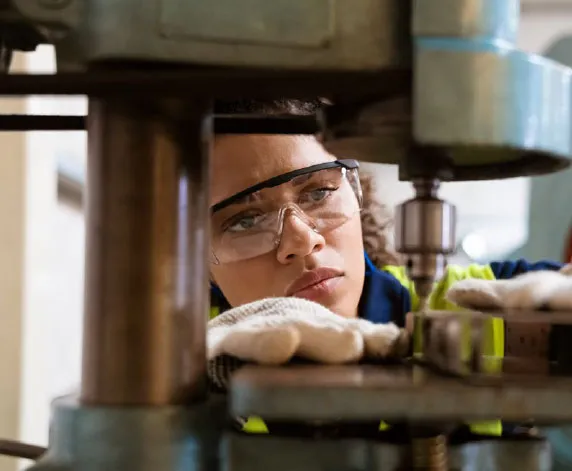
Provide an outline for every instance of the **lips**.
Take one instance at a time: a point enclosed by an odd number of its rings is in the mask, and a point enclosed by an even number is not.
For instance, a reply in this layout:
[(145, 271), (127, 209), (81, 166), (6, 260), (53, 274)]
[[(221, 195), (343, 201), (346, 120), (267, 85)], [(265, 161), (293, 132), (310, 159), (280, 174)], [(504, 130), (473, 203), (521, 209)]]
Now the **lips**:
[(306, 272), (291, 284), (286, 291), (286, 296), (296, 296), (297, 293), (308, 290), (332, 279), (342, 277), (343, 273), (341, 270), (333, 268), (319, 268)]

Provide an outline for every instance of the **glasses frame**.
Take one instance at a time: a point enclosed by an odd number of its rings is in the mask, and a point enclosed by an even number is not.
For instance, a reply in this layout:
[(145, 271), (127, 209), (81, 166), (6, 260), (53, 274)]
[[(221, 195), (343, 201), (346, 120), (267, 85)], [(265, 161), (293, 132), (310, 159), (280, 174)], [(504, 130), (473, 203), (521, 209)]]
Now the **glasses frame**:
[(251, 186), (225, 199), (211, 207), (211, 215), (240, 200), (248, 195), (266, 188), (272, 188), (288, 182), (300, 176), (322, 170), (333, 168), (344, 168), (350, 170), (359, 169), (359, 162), (352, 159), (344, 159), (318, 164), (307, 167), (282, 174)]

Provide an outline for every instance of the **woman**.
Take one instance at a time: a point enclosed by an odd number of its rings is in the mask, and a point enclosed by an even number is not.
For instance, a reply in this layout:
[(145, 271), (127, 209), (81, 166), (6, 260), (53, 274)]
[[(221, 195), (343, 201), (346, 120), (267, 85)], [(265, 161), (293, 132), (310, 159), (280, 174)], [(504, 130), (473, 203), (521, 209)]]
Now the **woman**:
[[(416, 309), (418, 300), (391, 245), (391, 219), (385, 207), (375, 206), (371, 184), (360, 185), (357, 162), (340, 160), (326, 151), (316, 138), (308, 136), (274, 135), (227, 135), (217, 137), (213, 148), (211, 194), (212, 220), (212, 254), (211, 273), (213, 309), (209, 332), (210, 377), (217, 386), (224, 388), (226, 379), (221, 379), (220, 359), (229, 355), (246, 361), (284, 363), (295, 354), (326, 363), (336, 363), (358, 359), (357, 351), (379, 357), (394, 354), (403, 339), (406, 313)], [(520, 261), (494, 263), (484, 266), (450, 267), (430, 298), (430, 307), (434, 309), (459, 309), (445, 295), (456, 281), (507, 279), (529, 271), (560, 269), (560, 264), (545, 262), (535, 264)], [(284, 100), (283, 102), (235, 104), (234, 112), (291, 113), (312, 113), (316, 104)], [(497, 298), (496, 286), (489, 283), (469, 290), (457, 290), (455, 301), (471, 300), (481, 295), (483, 286), (492, 294), (487, 301), (493, 304)], [(491, 355), (503, 356), (502, 321), (491, 334)], [(473, 432), (499, 435), (500, 424), (474, 424)], [(375, 264), (366, 252), (374, 247)], [(341, 344), (348, 346), (347, 354), (340, 354)]]

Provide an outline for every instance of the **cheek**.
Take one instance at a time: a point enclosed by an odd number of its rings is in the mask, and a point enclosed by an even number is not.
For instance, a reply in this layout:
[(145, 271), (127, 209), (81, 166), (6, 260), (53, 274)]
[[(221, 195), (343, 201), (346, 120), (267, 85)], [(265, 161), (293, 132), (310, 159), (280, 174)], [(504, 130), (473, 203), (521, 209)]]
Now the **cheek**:
[(343, 225), (327, 234), (326, 241), (327, 246), (334, 248), (338, 253), (344, 257), (344, 262), (349, 265), (352, 261), (352, 257), (356, 254), (360, 254), (359, 259), (363, 258), (363, 243), (361, 221), (358, 215)]
[(362, 235), (361, 220), (358, 216), (331, 233), (325, 242), (337, 252), (344, 266), (344, 269), (349, 277), (359, 285), (363, 282), (363, 278), (365, 269), (364, 254), (364, 249)]
[(361, 225), (361, 222), (358, 216), (357, 220), (353, 219), (336, 230), (331, 232), (326, 240), (327, 244), (325, 248), (331, 251), (330, 255), (336, 258), (343, 268), (346, 277), (343, 289), (338, 295), (333, 305), (329, 306), (335, 312), (345, 317), (355, 317), (358, 313), (358, 308), (364, 285), (365, 264)]

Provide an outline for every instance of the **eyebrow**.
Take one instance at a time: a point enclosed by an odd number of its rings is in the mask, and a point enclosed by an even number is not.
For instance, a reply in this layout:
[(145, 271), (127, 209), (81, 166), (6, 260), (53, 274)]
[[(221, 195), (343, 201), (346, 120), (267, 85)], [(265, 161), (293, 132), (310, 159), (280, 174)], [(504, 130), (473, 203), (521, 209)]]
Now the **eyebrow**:
[(291, 182), (293, 186), (298, 186), (302, 185), (314, 177), (315, 173), (310, 173), (308, 174), (299, 176), (292, 179)]
[(244, 195), (237, 199), (230, 202), (228, 206), (235, 205), (249, 204), (261, 199), (260, 197), (260, 193), (258, 192), (253, 192), (255, 193), (251, 193)]

